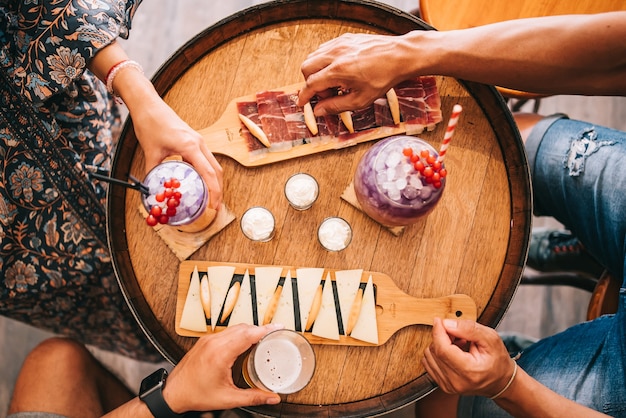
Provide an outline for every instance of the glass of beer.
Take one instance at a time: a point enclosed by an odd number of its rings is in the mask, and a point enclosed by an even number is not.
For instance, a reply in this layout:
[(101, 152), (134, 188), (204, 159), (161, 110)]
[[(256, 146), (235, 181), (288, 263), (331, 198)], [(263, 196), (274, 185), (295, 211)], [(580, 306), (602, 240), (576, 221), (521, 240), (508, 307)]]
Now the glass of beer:
[(272, 332), (263, 337), (253, 348), (247, 357), (242, 367), (243, 376), (248, 386), (282, 394), (290, 394), (301, 390), (309, 383), (314, 373), (316, 363), (314, 351), (306, 338), (300, 333), (285, 329), (281, 329)]

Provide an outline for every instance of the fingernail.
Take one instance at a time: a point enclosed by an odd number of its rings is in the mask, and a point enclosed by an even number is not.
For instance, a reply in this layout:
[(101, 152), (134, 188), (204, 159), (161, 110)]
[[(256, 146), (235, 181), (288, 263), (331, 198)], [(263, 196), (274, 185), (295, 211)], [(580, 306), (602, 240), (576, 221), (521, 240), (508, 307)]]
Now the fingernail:
[(266, 400), (266, 404), (272, 405), (276, 405), (276, 404), (280, 403), (281, 400), (280, 397), (271, 397)]
[(452, 329), (456, 329), (458, 326), (458, 322), (455, 320), (449, 319), (445, 319), (444, 318), (443, 323), (446, 328)]
[(325, 109), (319, 108), (321, 109), (316, 108), (314, 112), (315, 116), (322, 117), (327, 115), (327, 113)]
[(269, 323), (271, 324), (267, 324), (266, 327), (271, 330), (276, 330), (283, 329), (284, 327), (284, 325), (279, 323)]

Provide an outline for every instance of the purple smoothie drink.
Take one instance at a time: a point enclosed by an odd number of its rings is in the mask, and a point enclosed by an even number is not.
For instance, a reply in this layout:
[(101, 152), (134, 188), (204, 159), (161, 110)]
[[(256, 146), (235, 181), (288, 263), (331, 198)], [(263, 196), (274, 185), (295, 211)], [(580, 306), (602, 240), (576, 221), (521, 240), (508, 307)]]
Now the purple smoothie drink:
[(207, 207), (209, 200), (209, 193), (205, 183), (196, 170), (190, 165), (184, 162), (176, 160), (168, 160), (153, 168), (146, 176), (143, 183), (149, 190), (148, 194), (142, 196), (142, 202), (149, 215), (146, 220), (148, 225), (165, 224), (175, 226), (186, 232), (196, 232), (208, 227), (215, 215), (215, 211)]
[(404, 226), (412, 224), (432, 210), (441, 197), (445, 186), (447, 172), (444, 165), (438, 159), (438, 153), (431, 145), (419, 138), (408, 136), (393, 136), (380, 141), (367, 151), (358, 164), (354, 178), (354, 188), (357, 199), (363, 211), (373, 219), (386, 226)]

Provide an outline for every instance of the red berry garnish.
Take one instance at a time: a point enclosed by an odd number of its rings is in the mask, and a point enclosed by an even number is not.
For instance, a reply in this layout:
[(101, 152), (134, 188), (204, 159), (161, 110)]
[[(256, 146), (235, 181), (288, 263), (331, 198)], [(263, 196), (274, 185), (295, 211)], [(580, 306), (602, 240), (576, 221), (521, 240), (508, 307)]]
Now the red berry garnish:
[(175, 199), (179, 200), (180, 202), (182, 195), (182, 193), (178, 191), (174, 191), (174, 193), (172, 197)]
[(146, 223), (150, 226), (152, 227), (157, 225), (158, 221), (156, 217), (151, 214), (149, 214), (146, 219)]
[(159, 206), (155, 205), (151, 207), (150, 212), (151, 215), (158, 218), (162, 213), (162, 208)]
[(167, 224), (169, 220), (169, 216), (163, 214), (158, 218), (158, 222), (162, 224)]
[(174, 178), (173, 178), (169, 181), (171, 181), (171, 187), (175, 189), (175, 188), (179, 188), (181, 185), (180, 181), (178, 179)]
[(172, 186), (171, 180), (165, 180), (163, 184), (164, 187), (167, 188), (171, 188)]
[(415, 154), (412, 154), (410, 157), (410, 161), (413, 163), (415, 163), (420, 160), (420, 159), (419, 155)]
[(409, 147), (403, 149), (403, 154), (408, 157), (411, 157), (413, 154), (413, 150)]
[(425, 167), (424, 170), (423, 175), (428, 178), (432, 177), (434, 173), (434, 169), (433, 171), (432, 167)]
[(165, 200), (165, 196), (164, 192), (160, 192), (155, 195), (155, 200), (158, 202), (164, 202)]
[(428, 150), (424, 149), (422, 151), (421, 149), (420, 156), (425, 159), (430, 155), (430, 154)]
[(439, 188), (443, 187), (442, 186), (442, 183), (439, 181), (435, 181), (437, 182), (433, 182), (433, 186), (438, 189)]
[(171, 217), (176, 215), (177, 211), (176, 207), (168, 207), (166, 210), (166, 214)]
[(175, 207), (179, 206), (180, 202), (180, 201), (172, 197), (173, 198), (168, 199), (167, 204), (168, 207)]
[(427, 163), (431, 165), (432, 166), (436, 160), (434, 156), (435, 155), (429, 154), (426, 158)]
[(432, 165), (432, 166), (435, 171), (439, 171), (440, 170), (442, 165), (440, 161), (438, 160), (436, 160)]
[(414, 163), (414, 166), (415, 170), (421, 173), (424, 171), (425, 167), (422, 161), (418, 161)]
[(445, 178), (447, 175), (447, 169), (443, 168), (439, 170), (439, 175), (440, 173), (441, 178)]
[(432, 176), (433, 182), (435, 182), (440, 181), (441, 177), (439, 173), (438, 172), (434, 172)]
[(174, 191), (170, 188), (166, 188), (164, 192), (164, 196), (169, 199), (169, 198), (173, 196)]

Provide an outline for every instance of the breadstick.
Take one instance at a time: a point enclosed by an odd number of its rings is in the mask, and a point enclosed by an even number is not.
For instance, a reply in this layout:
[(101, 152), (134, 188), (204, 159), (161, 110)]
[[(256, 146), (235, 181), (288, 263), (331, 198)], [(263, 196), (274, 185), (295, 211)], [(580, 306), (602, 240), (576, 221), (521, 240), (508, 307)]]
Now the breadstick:
[(270, 323), (276, 311), (280, 297), (282, 292), (283, 286), (277, 286), (277, 287), (268, 305), (263, 321), (261, 325), (265, 325)]
[(400, 112), (398, 98), (395, 91), (392, 87), (386, 94), (387, 99), (390, 109), (392, 117), (394, 124), (398, 125), (400, 122)]
[(233, 310), (238, 298), (240, 291), (241, 286), (239, 282), (236, 282), (229, 290), (224, 303), (223, 310), (222, 314), (218, 323), (222, 322), (229, 317)]
[(312, 304), (309, 314), (306, 326), (304, 327), (303, 331), (309, 330), (313, 324), (319, 312), (321, 306), (322, 300), (322, 296), (323, 286), (324, 285), (320, 284), (317, 289)]
[(304, 105), (303, 110), (305, 123), (309, 130), (314, 136), (318, 134), (318, 130), (317, 121), (312, 108), (312, 107), (309, 101)]
[(343, 111), (345, 112), (341, 112), (339, 116), (340, 116), (341, 120), (350, 133), (354, 133), (354, 129), (353, 124), (352, 115), (350, 111)]
[(248, 129), (252, 135), (256, 138), (264, 145), (269, 148), (272, 145), (264, 132), (261, 127), (260, 127), (249, 118), (239, 113), (239, 117), (242, 122)]
[(359, 287), (353, 303), (351, 309), (346, 326), (345, 335), (350, 335), (358, 319), (360, 313), (363, 297), (363, 289)]
[(210, 320), (211, 316), (210, 291), (209, 289), (208, 276), (204, 276), (200, 283), (201, 290), (200, 288), (200, 296), (202, 305), (206, 318)]

